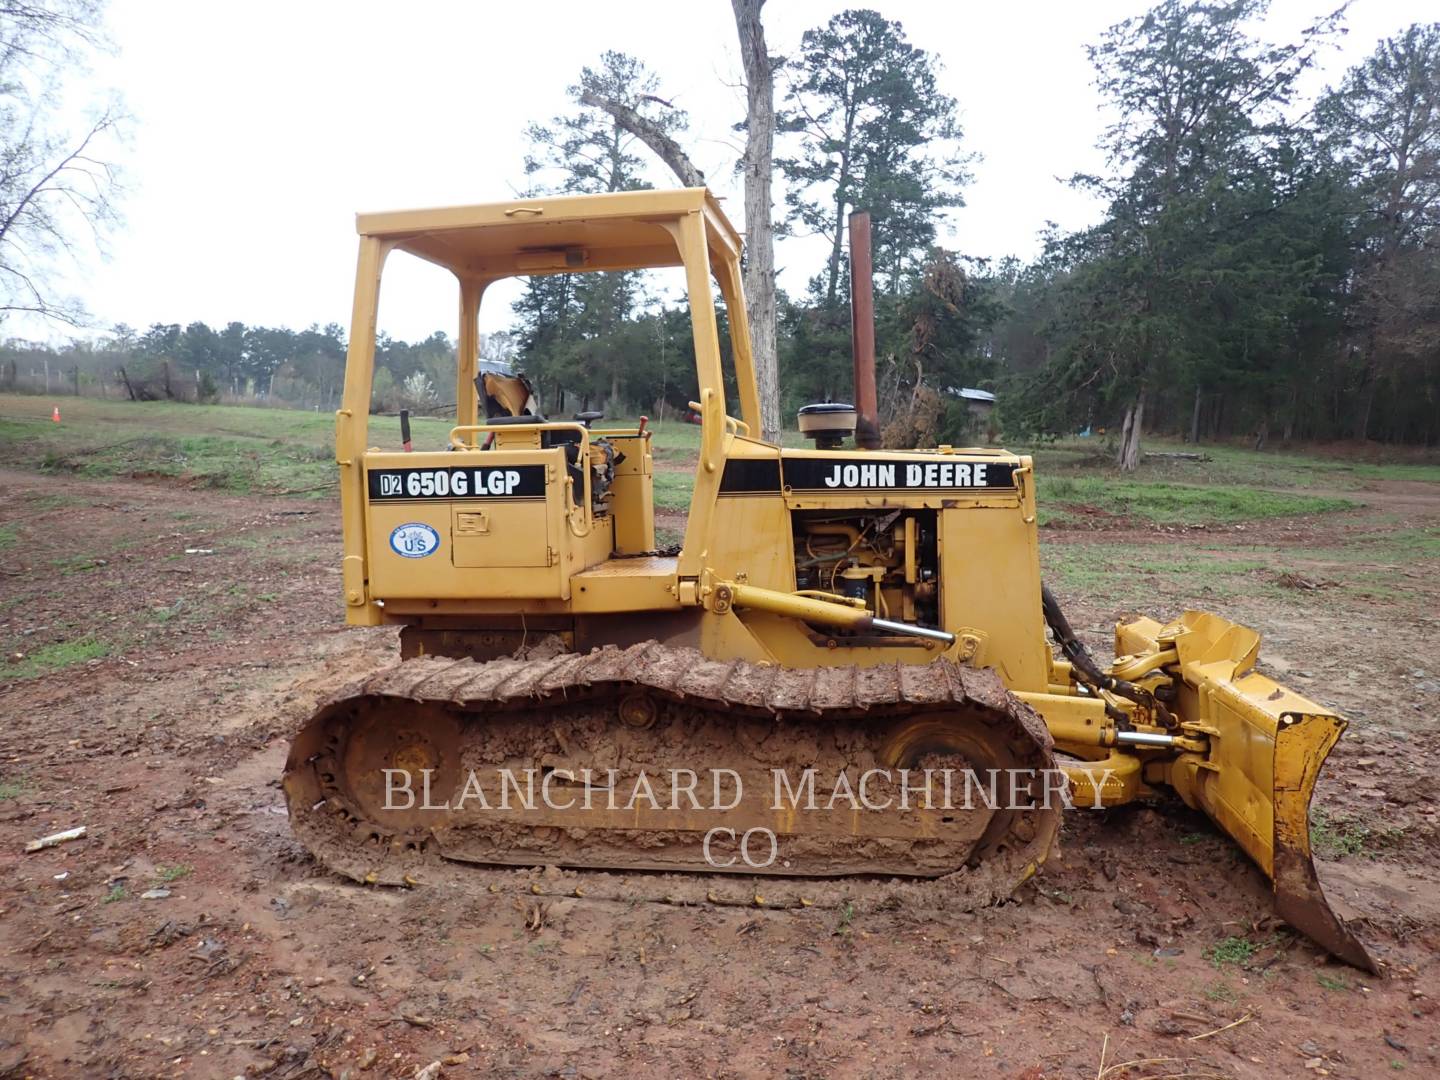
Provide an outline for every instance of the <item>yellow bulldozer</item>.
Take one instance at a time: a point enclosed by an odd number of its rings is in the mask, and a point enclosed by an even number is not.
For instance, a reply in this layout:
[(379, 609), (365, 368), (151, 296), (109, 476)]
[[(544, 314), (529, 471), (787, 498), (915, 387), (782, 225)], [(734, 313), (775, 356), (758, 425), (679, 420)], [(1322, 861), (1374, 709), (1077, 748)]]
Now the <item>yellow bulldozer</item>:
[[(1093, 660), (1041, 580), (1032, 458), (993, 448), (875, 448), (873, 414), (834, 402), (801, 409), (800, 427), (814, 447), (784, 448), (765, 441), (741, 283), (741, 238), (704, 188), (531, 199), (497, 204), (360, 215), (358, 269), (337, 447), (343, 528), (342, 590), (349, 624), (399, 626), (400, 658), (323, 704), (292, 744), (283, 781), (294, 831), (321, 863), (359, 882), (414, 886), (442, 862), (823, 879), (859, 876), (937, 880), (933, 887), (980, 904), (1006, 898), (1045, 863), (1066, 807), (1111, 807), (1171, 792), (1208, 815), (1271, 878), (1278, 915), (1343, 961), (1375, 971), (1366, 949), (1326, 903), (1311, 858), (1307, 811), (1319, 772), (1346, 721), (1256, 671), (1259, 634), (1204, 611), (1118, 624), (1109, 665)], [(700, 449), (682, 544), (665, 552), (655, 544), (653, 432), (645, 422), (605, 428), (598, 413), (548, 419), (524, 378), (479, 368), (478, 310), (487, 286), (508, 277), (679, 267), (691, 311)], [(442, 447), (385, 451), (368, 446), (377, 313), (383, 266), (395, 251), (435, 263), (458, 279), (457, 419)], [(729, 321), (728, 346), (720, 333), (715, 286)]]

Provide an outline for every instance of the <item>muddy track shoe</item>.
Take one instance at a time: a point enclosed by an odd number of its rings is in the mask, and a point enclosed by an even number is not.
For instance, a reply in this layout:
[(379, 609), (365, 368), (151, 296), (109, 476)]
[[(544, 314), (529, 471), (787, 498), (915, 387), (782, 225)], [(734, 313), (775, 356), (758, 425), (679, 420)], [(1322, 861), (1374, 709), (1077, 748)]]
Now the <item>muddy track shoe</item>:
[(1050, 737), (1038, 715), (1006, 690), (997, 675), (938, 660), (930, 664), (807, 669), (707, 660), (696, 650), (648, 644), (533, 660), (411, 659), (379, 671), (325, 702), (293, 742), (283, 779), (294, 832), (321, 863), (355, 881), (396, 885), (420, 883), (439, 860), (487, 864), (832, 878), (864, 874), (945, 879), (945, 892), (980, 905), (1004, 899), (1039, 867), (1050, 851), (1061, 811)]

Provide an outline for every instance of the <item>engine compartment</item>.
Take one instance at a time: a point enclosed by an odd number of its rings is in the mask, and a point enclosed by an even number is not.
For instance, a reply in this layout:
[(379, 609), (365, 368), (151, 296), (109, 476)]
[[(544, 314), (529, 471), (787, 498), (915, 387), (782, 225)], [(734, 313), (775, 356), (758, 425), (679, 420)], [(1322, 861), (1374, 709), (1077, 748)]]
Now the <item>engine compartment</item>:
[[(875, 617), (934, 626), (939, 624), (939, 576), (938, 527), (936, 511), (926, 509), (886, 508), (838, 511), (793, 511), (791, 516), (797, 592), (836, 595), (861, 601)], [(831, 628), (824, 631), (827, 637), (844, 637), (844, 633)]]

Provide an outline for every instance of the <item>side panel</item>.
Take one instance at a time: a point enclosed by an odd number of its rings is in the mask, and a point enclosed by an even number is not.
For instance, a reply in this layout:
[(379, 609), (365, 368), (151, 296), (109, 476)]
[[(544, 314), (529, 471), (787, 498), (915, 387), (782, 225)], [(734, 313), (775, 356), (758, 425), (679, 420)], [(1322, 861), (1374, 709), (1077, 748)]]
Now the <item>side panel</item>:
[[(428, 600), (435, 601), (469, 598), (569, 598), (569, 576), (582, 568), (589, 549), (573, 533), (563, 505), (562, 489), (555, 479), (563, 468), (562, 450), (536, 450), (511, 452), (369, 453), (365, 456), (367, 549), (369, 553), (369, 594), (382, 601)], [(596, 523), (607, 533), (599, 545), (609, 554), (609, 522)]]
[(788, 508), (781, 497), (750, 496), (746, 497), (721, 497), (717, 502), (717, 530), (708, 553), (707, 565), (753, 585), (788, 591), (794, 589), (794, 560)]
[(653, 494), (653, 464), (649, 432), (642, 436), (606, 436), (618, 452), (612, 489), (611, 513), (615, 523), (615, 552), (619, 555), (636, 555), (655, 550)]
[(943, 510), (940, 515), (941, 606), (944, 629), (961, 635), (975, 629), (980, 639), (972, 663), (995, 668), (1010, 690), (1040, 692), (1048, 691), (1050, 654), (1042, 610), (1037, 543), (1033, 522), (1027, 525), (1016, 508), (968, 508)]
[(505, 504), (456, 502), (451, 505), (452, 562), (456, 568), (474, 568), (549, 567), (554, 559), (554, 543), (549, 533), (549, 512), (544, 499)]

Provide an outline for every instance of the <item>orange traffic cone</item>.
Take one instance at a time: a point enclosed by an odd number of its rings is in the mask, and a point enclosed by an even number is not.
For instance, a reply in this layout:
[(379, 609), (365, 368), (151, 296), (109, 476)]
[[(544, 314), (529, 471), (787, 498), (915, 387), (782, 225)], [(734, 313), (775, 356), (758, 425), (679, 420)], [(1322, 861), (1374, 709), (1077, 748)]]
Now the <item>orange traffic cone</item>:
[(53, 409), (51, 420), (55, 423), (61, 423), (61, 418), (60, 411), (57, 404)]

